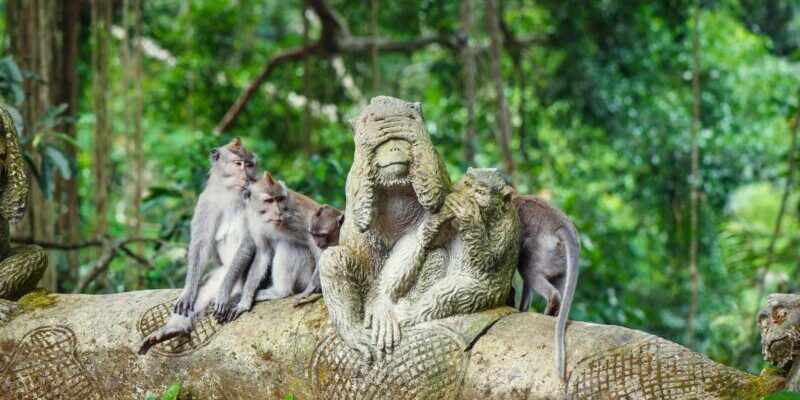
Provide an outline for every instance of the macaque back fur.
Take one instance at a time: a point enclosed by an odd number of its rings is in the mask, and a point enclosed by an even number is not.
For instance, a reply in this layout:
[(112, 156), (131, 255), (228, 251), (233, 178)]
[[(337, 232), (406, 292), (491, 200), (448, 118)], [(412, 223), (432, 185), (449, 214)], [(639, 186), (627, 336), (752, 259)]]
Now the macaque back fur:
[(526, 312), (530, 307), (532, 290), (544, 297), (548, 301), (544, 314), (557, 316), (556, 328), (556, 364), (560, 377), (565, 378), (565, 364), (564, 335), (571, 305), (574, 297), (579, 270), (580, 243), (577, 231), (567, 215), (544, 200), (535, 196), (514, 194), (512, 198), (520, 218), (521, 228), (521, 242), (518, 269), (523, 281), (523, 288), (519, 309)]

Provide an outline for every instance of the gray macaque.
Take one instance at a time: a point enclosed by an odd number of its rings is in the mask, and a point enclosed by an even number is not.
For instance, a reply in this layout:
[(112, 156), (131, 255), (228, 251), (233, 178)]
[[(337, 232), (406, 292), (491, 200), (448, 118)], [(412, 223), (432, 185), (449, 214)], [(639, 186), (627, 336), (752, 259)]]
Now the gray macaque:
[[(313, 216), (309, 225), (309, 231), (317, 247), (321, 250), (338, 245), (340, 229), (344, 221), (344, 216), (342, 211), (328, 205), (322, 205)], [(314, 273), (311, 280), (302, 293), (295, 297), (293, 304), (296, 307), (316, 300), (320, 297), (318, 294), (321, 290), (320, 276), (319, 269), (315, 266)]]
[[(231, 322), (243, 313), (250, 310), (254, 302), (283, 298), (300, 292), (310, 285), (322, 250), (317, 247), (309, 231), (310, 221), (320, 206), (310, 198), (288, 189), (284, 182), (274, 179), (269, 172), (265, 172), (263, 178), (251, 185), (246, 203), (246, 218), (249, 237), (255, 248), (255, 256), (244, 283), (243, 289), (236, 305), (220, 302), (215, 312), (216, 319), (221, 322)], [(271, 285), (265, 289), (257, 290), (269, 269), (271, 276)], [(220, 290), (234, 288), (230, 285), (226, 285)], [(234, 282), (234, 278), (229, 276), (225, 281)], [(231, 270), (229, 274), (236, 272)]]
[(547, 305), (543, 314), (557, 316), (555, 332), (556, 342), (556, 364), (560, 377), (565, 378), (565, 362), (564, 333), (576, 287), (579, 270), (580, 243), (577, 230), (565, 214), (544, 200), (535, 196), (514, 194), (512, 199), (519, 215), (521, 226), (521, 244), (518, 265), (518, 269), (523, 281), (523, 285), (519, 310), (528, 311), (531, 302), (532, 290), (547, 299)]
[[(241, 290), (244, 270), (249, 266), (254, 256), (255, 251), (245, 225), (245, 204), (242, 196), (251, 182), (255, 181), (255, 156), (243, 147), (241, 141), (237, 138), (225, 146), (212, 150), (209, 178), (205, 188), (199, 198), (191, 224), (191, 232), (186, 280), (184, 292), (174, 306), (173, 312), (164, 327), (145, 338), (140, 345), (139, 354), (145, 354), (153, 346), (176, 336), (189, 333), (198, 319), (204, 316), (208, 306), (213, 303), (226, 303), (229, 295)], [(209, 261), (220, 266), (207, 274), (201, 282), (199, 278)]]

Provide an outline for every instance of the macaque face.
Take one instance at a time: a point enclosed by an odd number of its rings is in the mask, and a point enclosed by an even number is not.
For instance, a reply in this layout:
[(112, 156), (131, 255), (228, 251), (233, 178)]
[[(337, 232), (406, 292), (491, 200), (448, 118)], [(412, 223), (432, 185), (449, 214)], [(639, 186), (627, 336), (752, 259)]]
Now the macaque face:
[(255, 207), (263, 221), (279, 226), (283, 224), (288, 208), (288, 190), (282, 182), (274, 179), (269, 173), (265, 173), (264, 177), (251, 187), (251, 200), (252, 207)]
[(396, 184), (408, 183), (410, 164), (413, 158), (411, 150), (411, 142), (400, 139), (391, 139), (378, 146), (376, 149), (374, 162), (378, 173), (378, 181), (383, 183)]
[(212, 166), (212, 173), (221, 179), (223, 185), (226, 189), (242, 191), (249, 186), (250, 183), (256, 180), (256, 161), (255, 156), (244, 148), (238, 138), (227, 145), (213, 150), (211, 154)]
[(340, 211), (326, 205), (321, 207), (312, 218), (309, 231), (314, 239), (316, 246), (322, 250), (328, 247), (338, 245), (340, 228), (343, 222), (344, 216)]

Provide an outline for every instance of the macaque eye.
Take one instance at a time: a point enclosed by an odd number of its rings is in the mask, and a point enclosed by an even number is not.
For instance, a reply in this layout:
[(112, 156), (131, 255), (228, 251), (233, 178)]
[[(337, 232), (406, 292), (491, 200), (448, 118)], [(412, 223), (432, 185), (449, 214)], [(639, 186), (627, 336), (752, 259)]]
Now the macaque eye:
[(275, 198), (268, 198), (263, 201), (266, 203), (272, 204), (275, 200)]
[(236, 161), (235, 164), (240, 167), (244, 165), (244, 162), (240, 161)]
[(254, 163), (250, 162), (246, 162), (245, 165), (247, 168), (251, 168), (254, 167)]

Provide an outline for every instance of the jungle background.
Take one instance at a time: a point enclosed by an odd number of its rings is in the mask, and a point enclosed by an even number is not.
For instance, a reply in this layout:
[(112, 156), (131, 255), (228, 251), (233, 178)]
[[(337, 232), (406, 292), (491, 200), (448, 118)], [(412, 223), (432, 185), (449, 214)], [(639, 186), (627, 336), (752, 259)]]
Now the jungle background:
[[(540, 194), (570, 214), (582, 235), (581, 273), (571, 319), (627, 326), (668, 338), (734, 367), (757, 373), (762, 367), (754, 314), (770, 292), (800, 292), (800, 197), (795, 168), (798, 102), (800, 97), (800, 2), (793, 0), (462, 1), (224, 0), (1, 0), (0, 101), (16, 110), (33, 189), (27, 218), (13, 230), (16, 243), (38, 243), (49, 250), (50, 267), (41, 286), (56, 292), (106, 293), (182, 286), (191, 214), (205, 180), (209, 150), (238, 136), (259, 155), (259, 166), (319, 201), (344, 208), (344, 185), (354, 149), (348, 122), (373, 95), (385, 94), (423, 103), (428, 130), (455, 181), (469, 166), (500, 167), (519, 192)], [(541, 311), (545, 302), (537, 298), (533, 308)]]

